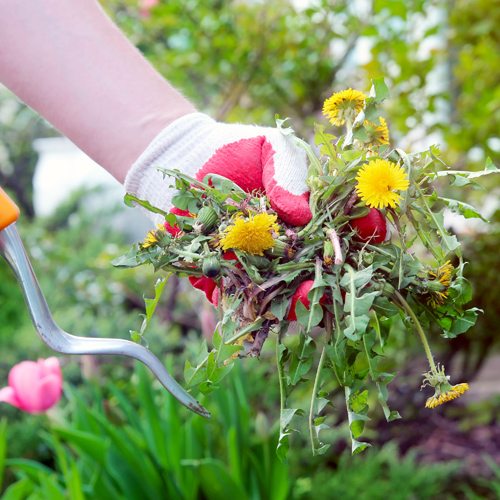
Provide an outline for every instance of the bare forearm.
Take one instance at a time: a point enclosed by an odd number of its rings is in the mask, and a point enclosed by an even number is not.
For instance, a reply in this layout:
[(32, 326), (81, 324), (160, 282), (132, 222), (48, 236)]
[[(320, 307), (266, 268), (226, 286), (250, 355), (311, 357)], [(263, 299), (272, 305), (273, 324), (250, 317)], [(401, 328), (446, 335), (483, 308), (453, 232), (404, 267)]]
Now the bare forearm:
[(122, 182), (130, 166), (156, 135), (167, 125), (179, 117), (195, 111), (194, 107), (169, 85), (130, 43), (108, 18), (95, 0), (0, 0), (0, 80), (26, 103), (43, 116), (91, 157)]

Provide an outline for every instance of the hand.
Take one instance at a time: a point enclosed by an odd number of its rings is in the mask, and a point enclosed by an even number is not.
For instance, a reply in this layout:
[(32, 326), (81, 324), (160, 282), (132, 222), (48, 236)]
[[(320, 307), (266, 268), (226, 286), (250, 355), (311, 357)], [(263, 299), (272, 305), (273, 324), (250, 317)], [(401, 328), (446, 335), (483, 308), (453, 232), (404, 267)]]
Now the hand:
[(306, 153), (278, 130), (273, 128), (234, 124), (222, 124), (201, 113), (193, 113), (176, 120), (158, 135), (130, 169), (125, 182), (126, 190), (141, 199), (145, 199), (158, 208), (168, 210), (171, 206), (171, 199), (174, 193), (173, 189), (165, 187), (169, 181), (163, 179), (163, 175), (157, 171), (156, 166), (179, 170), (183, 173), (201, 181), (208, 173), (214, 173), (230, 179), (247, 192), (258, 190), (265, 192), (270, 201), (271, 206), (282, 220), (296, 226), (305, 225), (312, 217), (308, 203), (309, 191), (305, 182), (307, 175), (307, 162)]

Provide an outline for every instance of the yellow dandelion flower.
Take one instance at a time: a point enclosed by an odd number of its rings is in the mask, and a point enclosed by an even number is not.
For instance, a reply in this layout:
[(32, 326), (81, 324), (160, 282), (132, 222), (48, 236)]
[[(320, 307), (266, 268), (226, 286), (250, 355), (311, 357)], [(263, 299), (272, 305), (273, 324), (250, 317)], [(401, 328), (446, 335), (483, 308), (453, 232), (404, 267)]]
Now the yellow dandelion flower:
[(434, 396), (428, 399), (425, 405), (426, 408), (433, 408), (444, 403), (452, 400), (459, 397), (467, 390), (469, 390), (469, 387), (467, 383), (463, 383), (452, 386), (446, 382), (445, 383), (436, 385), (435, 388), (436, 392), (435, 392)]
[(451, 283), (451, 275), (454, 268), (453, 267), (449, 260), (435, 271), (429, 270), (428, 273), (429, 277), (433, 279), (446, 286), (449, 286)]
[(275, 246), (275, 241), (273, 237), (273, 232), (279, 237), (279, 226), (276, 221), (278, 215), (271, 215), (264, 213), (249, 217), (248, 219), (244, 217), (242, 213), (239, 213), (234, 220), (234, 224), (224, 230), (219, 244), (223, 250), (238, 249), (256, 255), (263, 255), (263, 251), (271, 248)]
[(365, 121), (363, 125), (367, 133), (368, 141), (362, 143), (362, 146), (369, 149), (377, 146), (389, 144), (389, 133), (388, 128), (386, 122), (384, 118), (380, 117), (380, 121), (381, 125), (377, 125), (373, 122)]
[(343, 125), (346, 121), (350, 127), (351, 126), (358, 113), (362, 110), (365, 100), (368, 97), (360, 91), (350, 89), (335, 93), (328, 99), (325, 100), (323, 108), (323, 114), (328, 117), (333, 125)]
[(454, 268), (448, 260), (444, 265), (439, 267), (435, 272), (431, 270), (428, 271), (428, 276), (431, 281), (429, 281), (428, 286), (429, 297), (427, 303), (434, 308), (436, 308), (443, 305), (449, 294), (449, 290), (448, 289), (451, 284), (451, 275)]
[(446, 375), (444, 367), (438, 364), (436, 368), (432, 362), (431, 371), (424, 374), (424, 381), (422, 388), (426, 386), (432, 386), (435, 390), (435, 394), (427, 400), (425, 407), (429, 408), (433, 408), (461, 396), (469, 387), (467, 383), (463, 383), (452, 386), (449, 381), (450, 377)]
[(435, 309), (443, 305), (445, 301), (448, 296), (448, 292), (432, 291), (429, 296), (427, 300), (427, 304), (431, 306), (431, 307)]
[(394, 190), (405, 191), (409, 188), (409, 180), (403, 168), (389, 161), (377, 159), (371, 161), (360, 169), (356, 178), (358, 182), (357, 191), (362, 200), (371, 208), (383, 208), (387, 206), (395, 207), (398, 202), (402, 199)]
[(156, 229), (149, 231), (143, 243), (141, 244), (142, 248), (147, 248), (159, 244), (163, 237), (166, 233), (164, 226), (162, 224), (158, 224)]

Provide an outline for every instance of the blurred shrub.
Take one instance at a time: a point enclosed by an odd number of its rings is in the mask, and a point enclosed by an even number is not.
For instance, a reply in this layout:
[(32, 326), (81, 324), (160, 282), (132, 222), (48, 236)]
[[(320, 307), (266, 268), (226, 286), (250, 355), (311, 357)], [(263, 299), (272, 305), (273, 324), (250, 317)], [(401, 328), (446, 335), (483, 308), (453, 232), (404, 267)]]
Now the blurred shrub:
[[(498, 253), (500, 241), (500, 210), (496, 210), (490, 218), (490, 224), (486, 228), (484, 224), (478, 227), (471, 226), (467, 233), (460, 236), (463, 245), (465, 258), (468, 262), (465, 271), (465, 275), (470, 282), (472, 289), (472, 300), (470, 304), (485, 311), (479, 315), (476, 325), (467, 332), (447, 342), (447, 352), (442, 358), (442, 362), (446, 366), (456, 361), (456, 371), (466, 380), (470, 382), (477, 376), (487, 358), (498, 352), (500, 341), (498, 334), (498, 305), (500, 301), (500, 290), (498, 286), (498, 278), (500, 271), (500, 263)], [(493, 193), (489, 198), (497, 198)]]
[(483, 500), (487, 499), (498, 500), (500, 499), (500, 466), (490, 457), (485, 454), (484, 460), (489, 467), (492, 473), (493, 478), (487, 479), (481, 478), (477, 479), (475, 486), (476, 489), (481, 489), (482, 491), (481, 495), (477, 494), (470, 486), (464, 485), (463, 489), (466, 495), (467, 500)]
[(289, 466), (283, 465), (276, 456), (277, 430), (270, 428), (264, 415), (248, 404), (255, 387), (247, 382), (247, 375), (240, 364), (211, 397), (212, 420), (206, 420), (192, 414), (182, 407), (151, 378), (142, 365), (137, 364), (134, 375), (126, 389), (120, 389), (111, 382), (105, 386), (87, 384), (78, 391), (67, 384), (65, 391), (69, 404), (64, 416), (53, 416), (42, 438), (55, 456), (55, 467), (48, 467), (32, 460), (8, 458), (6, 466), (15, 472), (17, 480), (7, 488), (1, 500), (28, 498), (115, 499), (140, 500), (169, 498), (186, 499), (225, 500), (229, 498), (263, 500), (301, 500), (328, 498), (384, 500), (440, 499), (457, 469), (456, 465), (419, 466), (411, 453), (402, 459), (395, 444), (354, 457), (344, 454), (336, 464), (327, 462), (327, 457), (307, 458), (307, 463), (299, 461), (296, 453)]
[(296, 500), (314, 500), (318, 498), (332, 498), (346, 500), (368, 499), (373, 500), (421, 500), (442, 499), (448, 490), (450, 477), (459, 470), (458, 464), (418, 465), (414, 453), (408, 453), (404, 458), (400, 456), (397, 446), (394, 441), (379, 449), (369, 450), (358, 456), (351, 457), (347, 452), (342, 455), (335, 469), (328, 469), (324, 465), (320, 465), (314, 475), (309, 477), (301, 477), (297, 479), (292, 498)]
[[(129, 329), (139, 328), (144, 305), (143, 294), (151, 298), (157, 277), (148, 269), (125, 272), (113, 268), (108, 262), (128, 248), (123, 236), (113, 229), (113, 211), (95, 213), (79, 201), (73, 198), (57, 211), (57, 216), (46, 220), (37, 219), (31, 223), (23, 217), (16, 224), (52, 313), (60, 327), (74, 335), (129, 338)], [(53, 355), (52, 351), (39, 338), (31, 322), (21, 291), (11, 270), (4, 260), (0, 258), (0, 386), (6, 385), (9, 370), (20, 361)], [(183, 349), (183, 334), (200, 335), (196, 311), (202, 298), (199, 294), (188, 295), (169, 281), (165, 295), (168, 311), (159, 308), (159, 313), (149, 326), (146, 335), (153, 351), (160, 356), (169, 351)], [(9, 455), (46, 458), (46, 448), (38, 436), (39, 420), (30, 418), (3, 403), (0, 407), (0, 416), (5, 415), (14, 422), (10, 425)], [(124, 357), (115, 358), (103, 357), (99, 369), (103, 377), (112, 372), (115, 380), (129, 376), (130, 362)], [(79, 385), (82, 379), (79, 357), (62, 357), (61, 361), (65, 368), (65, 378)], [(190, 318), (187, 326), (183, 324), (184, 318)]]
[(181, 499), (272, 498), (278, 500), (287, 498), (291, 483), (286, 467), (278, 459), (275, 453), (276, 435), (252, 411), (248, 404), (248, 395), (243, 375), (240, 370), (213, 399), (213, 419), (208, 421), (185, 410), (158, 384), (154, 383), (144, 367), (138, 364), (132, 382), (125, 392), (109, 382), (105, 389), (98, 384), (88, 388), (86, 398), (68, 385), (65, 392), (71, 404), (67, 417), (49, 424), (50, 433), (44, 433), (44, 440), (55, 455), (56, 471), (31, 460), (9, 458), (6, 463), (16, 471), (19, 480), (7, 488), (2, 500), (18, 499), (20, 494), (53, 499), (63, 498), (80, 499), (84, 498), (141, 500), (170, 498)]

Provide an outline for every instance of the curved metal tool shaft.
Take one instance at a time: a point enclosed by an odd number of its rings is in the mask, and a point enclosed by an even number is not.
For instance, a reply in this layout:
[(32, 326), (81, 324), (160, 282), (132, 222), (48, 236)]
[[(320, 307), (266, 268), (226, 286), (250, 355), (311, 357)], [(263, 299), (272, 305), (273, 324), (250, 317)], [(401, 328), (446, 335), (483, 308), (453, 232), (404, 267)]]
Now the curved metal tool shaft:
[(70, 354), (113, 354), (129, 356), (142, 362), (149, 367), (167, 390), (180, 402), (189, 409), (206, 418), (210, 418), (210, 413), (178, 384), (165, 367), (151, 351), (133, 342), (121, 339), (97, 338), (89, 338), (74, 336), (69, 334), (58, 327), (51, 314), (14, 223), (0, 231), (0, 253), (6, 260), (12, 269), (21, 287), (31, 318), (36, 330), (43, 341), (52, 349), (61, 353)]

